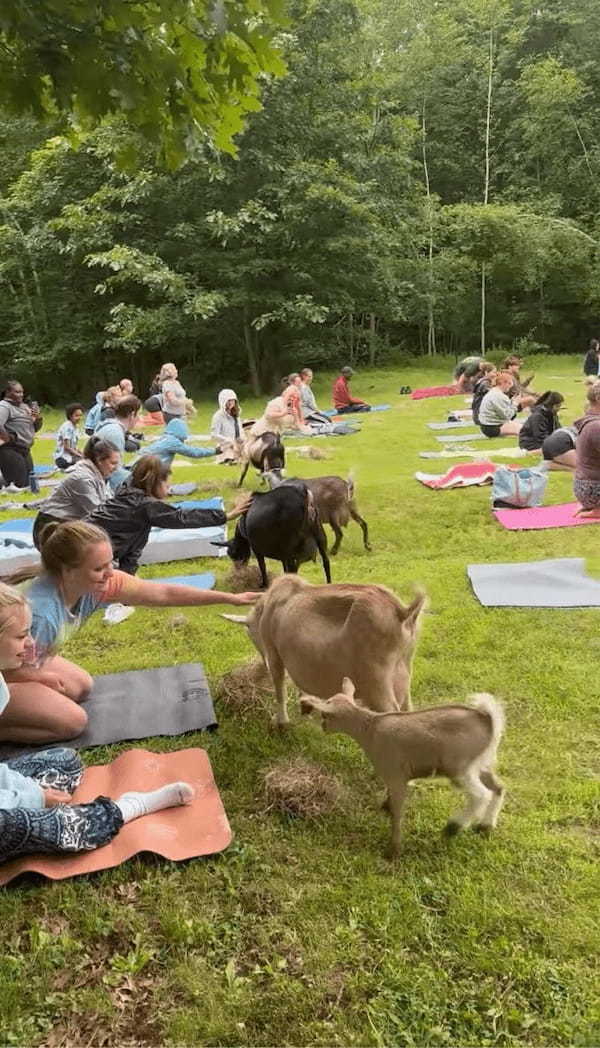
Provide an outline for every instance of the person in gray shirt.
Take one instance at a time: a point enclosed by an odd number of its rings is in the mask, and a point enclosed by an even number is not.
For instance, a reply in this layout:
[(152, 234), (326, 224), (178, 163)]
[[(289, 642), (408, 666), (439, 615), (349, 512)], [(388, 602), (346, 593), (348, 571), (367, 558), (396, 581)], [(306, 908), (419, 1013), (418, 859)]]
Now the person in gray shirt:
[(33, 539), (35, 546), (39, 549), (40, 535), (45, 526), (50, 523), (85, 518), (113, 495), (108, 485), (108, 479), (120, 465), (120, 454), (113, 444), (97, 436), (92, 436), (85, 446), (82, 459), (66, 473), (64, 479), (45, 502), (43, 509), (38, 512), (33, 524)]
[(43, 421), (36, 401), (30, 405), (24, 402), (24, 391), (20, 381), (12, 379), (8, 381), (3, 397), (0, 401), (0, 469), (5, 485), (13, 485), (19, 488), (27, 488), (34, 468), (31, 452), (36, 433), (41, 427)]

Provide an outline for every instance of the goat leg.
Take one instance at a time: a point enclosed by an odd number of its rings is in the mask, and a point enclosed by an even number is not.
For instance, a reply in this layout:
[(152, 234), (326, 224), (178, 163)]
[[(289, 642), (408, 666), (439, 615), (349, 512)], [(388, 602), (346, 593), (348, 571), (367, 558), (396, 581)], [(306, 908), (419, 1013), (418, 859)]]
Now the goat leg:
[(392, 832), (389, 853), (390, 857), (394, 858), (399, 855), (401, 848), (401, 830), (402, 818), (407, 792), (407, 788), (408, 784), (406, 780), (397, 780), (392, 783), (388, 783), (388, 800), (391, 817), (391, 828)]
[(335, 536), (335, 541), (331, 549), (330, 554), (331, 556), (335, 556), (338, 552), (343, 537), (343, 533), (338, 523), (331, 520), (330, 524)]
[(248, 471), (249, 465), (249, 459), (244, 464), (240, 478), (237, 486), (240, 487), (242, 486), (245, 478)]
[(368, 530), (368, 526), (366, 522), (359, 514), (354, 506), (350, 503), (348, 508), (351, 518), (360, 525), (362, 530), (364, 547), (366, 551), (371, 551), (372, 548), (369, 542)]
[(264, 556), (253, 551), (256, 558), (261, 576), (261, 588), (266, 590), (268, 587), (268, 578), (266, 568), (266, 564)]
[(281, 729), (287, 728), (289, 724), (289, 718), (287, 710), (287, 698), (285, 676), (285, 667), (279, 655), (273, 648), (269, 647), (266, 652), (266, 659), (275, 692), (277, 703), (277, 711), (273, 719), (274, 725)]

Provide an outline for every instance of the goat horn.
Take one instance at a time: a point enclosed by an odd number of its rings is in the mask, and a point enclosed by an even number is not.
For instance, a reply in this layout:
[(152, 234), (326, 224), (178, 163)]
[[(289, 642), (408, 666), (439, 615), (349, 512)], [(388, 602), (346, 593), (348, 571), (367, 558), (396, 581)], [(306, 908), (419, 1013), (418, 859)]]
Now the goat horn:
[(221, 613), (221, 617), (229, 621), (247, 626), (248, 624), (248, 618), (245, 616), (225, 613)]

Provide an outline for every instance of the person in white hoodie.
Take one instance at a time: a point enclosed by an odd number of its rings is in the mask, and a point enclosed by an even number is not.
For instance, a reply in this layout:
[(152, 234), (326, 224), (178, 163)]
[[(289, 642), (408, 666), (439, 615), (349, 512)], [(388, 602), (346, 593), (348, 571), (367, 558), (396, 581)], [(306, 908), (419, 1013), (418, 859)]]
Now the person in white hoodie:
[[(104, 797), (82, 804), (72, 803), (72, 795), (83, 777), (83, 763), (75, 750), (57, 746), (40, 752), (28, 753), (0, 764), (0, 864), (31, 853), (57, 854), (95, 849), (108, 843), (127, 822), (153, 811), (189, 803), (193, 797), (194, 789), (185, 782), (174, 782), (152, 792), (129, 792), (114, 800)], [(18, 718), (13, 718), (11, 696), (1, 671), (20, 669), (31, 656), (33, 646), (30, 630), (32, 614), (27, 601), (21, 592), (0, 582), (0, 739), (13, 742), (35, 742), (36, 701), (32, 696), (29, 705), (30, 726), (24, 722), (27, 700), (22, 698)]]
[(240, 452), (244, 437), (241, 410), (237, 395), (233, 389), (222, 389), (218, 395), (219, 409), (214, 413), (211, 424), (211, 437), (221, 457), (219, 461), (235, 462), (239, 460)]

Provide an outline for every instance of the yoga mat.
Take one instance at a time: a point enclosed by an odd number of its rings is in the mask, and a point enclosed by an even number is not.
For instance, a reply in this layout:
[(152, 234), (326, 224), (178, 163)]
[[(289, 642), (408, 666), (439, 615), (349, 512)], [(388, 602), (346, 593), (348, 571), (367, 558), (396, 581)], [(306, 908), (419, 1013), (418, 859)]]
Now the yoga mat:
[(502, 526), (510, 530), (538, 530), (600, 523), (600, 518), (592, 518), (574, 515), (580, 507), (579, 503), (562, 504), (524, 509), (502, 509), (493, 511), (496, 518)]
[(453, 466), (441, 475), (428, 474), (420, 472), (415, 473), (415, 478), (431, 489), (440, 490), (486, 484), (492, 481), (497, 465), (491, 462), (475, 462)]
[(371, 406), (371, 412), (379, 412), (386, 411), (391, 409), (391, 404), (380, 404), (378, 405)]
[(57, 467), (54, 465), (49, 465), (35, 464), (34, 468), (36, 476), (40, 476), (53, 473), (57, 471)]
[(166, 577), (157, 577), (146, 581), (185, 585), (204, 590), (213, 589), (216, 581), (215, 576), (211, 573), (206, 573), (202, 574), (198, 574), (182, 575)]
[(194, 482), (187, 482), (185, 483), (175, 484), (170, 486), (169, 493), (169, 497), (174, 496), (186, 496), (191, 494), (197, 489), (198, 485)]
[(178, 508), (186, 510), (199, 509), (224, 509), (223, 499), (219, 496), (215, 496), (207, 499), (195, 500), (188, 500), (177, 502), (174, 505)]
[[(436, 451), (427, 451), (419, 452), (419, 457), (427, 459), (436, 459), (470, 457), (475, 459), (484, 460), (501, 457), (515, 459), (528, 457), (528, 452), (518, 447), (496, 448), (485, 449), (485, 453), (482, 449), (474, 449), (467, 444), (463, 446), (447, 447), (442, 450)], [(469, 440), (467, 436), (464, 440)]]
[(432, 422), (427, 423), (427, 427), (433, 430), (448, 430), (475, 426), (475, 423), (471, 420), (460, 420), (458, 421)]
[(462, 392), (453, 385), (449, 386), (445, 386), (427, 387), (414, 390), (411, 394), (411, 399), (417, 400), (435, 397), (460, 395)]
[(466, 569), (476, 597), (484, 606), (541, 607), (600, 607), (600, 582), (585, 575), (585, 560), (578, 558), (563, 558), (530, 562), (499, 564), (472, 564)]
[(70, 741), (69, 745), (79, 749), (91, 746), (142, 738), (179, 735), (189, 732), (216, 728), (217, 722), (208, 683), (202, 667), (198, 662), (173, 666), (96, 676), (89, 698), (83, 704), (89, 719), (85, 730), (77, 739)]
[(206, 752), (198, 747), (172, 753), (155, 754), (143, 749), (127, 750), (110, 764), (86, 767), (82, 782), (73, 796), (76, 803), (88, 802), (101, 795), (114, 799), (131, 790), (154, 790), (173, 781), (185, 781), (195, 789), (195, 795), (191, 804), (150, 814), (126, 824), (109, 844), (93, 851), (61, 855), (34, 855), (22, 857), (0, 866), (0, 885), (6, 884), (21, 873), (30, 872), (38, 873), (54, 881), (116, 867), (141, 852), (151, 852), (171, 861), (179, 861), (220, 852), (231, 843), (232, 833)]
[(448, 443), (471, 442), (491, 439), (484, 435), (480, 430), (465, 436), (461, 434), (444, 434), (435, 438), (438, 442), (446, 444)]

